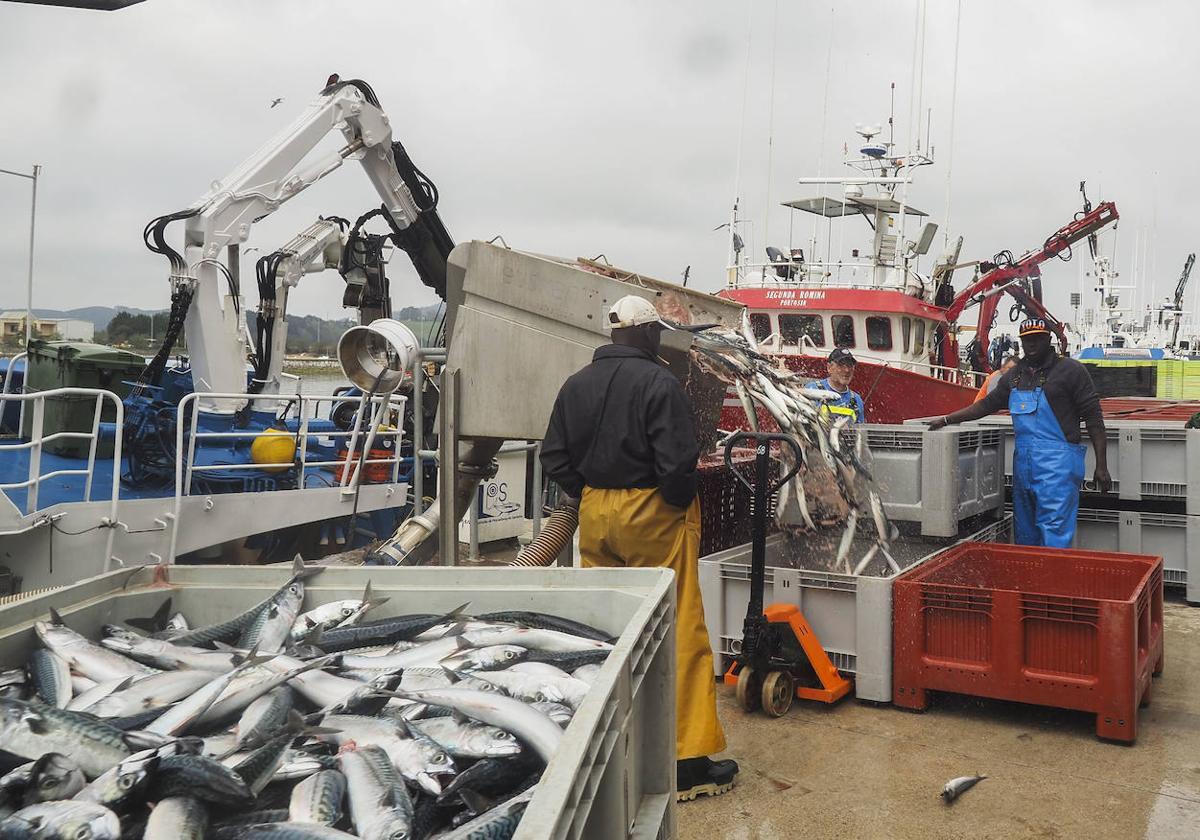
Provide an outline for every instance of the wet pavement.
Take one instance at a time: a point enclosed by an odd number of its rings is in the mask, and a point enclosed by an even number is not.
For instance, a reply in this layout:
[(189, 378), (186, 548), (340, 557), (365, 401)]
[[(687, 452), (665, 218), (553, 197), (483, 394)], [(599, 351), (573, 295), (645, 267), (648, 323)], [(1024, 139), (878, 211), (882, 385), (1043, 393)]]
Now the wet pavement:
[[(1093, 715), (937, 694), (926, 712), (918, 713), (846, 700), (831, 708), (799, 701), (781, 720), (746, 714), (736, 705), (732, 689), (719, 688), (719, 705), (732, 756), (742, 765), (738, 785), (730, 794), (678, 806), (679, 837), (769, 840), (788, 838), (974, 838), (1107, 838), (1165, 840), (1200, 838), (1200, 611), (1169, 595), (1165, 608), (1165, 671), (1154, 681), (1152, 705), (1140, 711), (1138, 742), (1130, 747), (1096, 739)], [(989, 776), (949, 807), (938, 796), (950, 778), (978, 773)]]

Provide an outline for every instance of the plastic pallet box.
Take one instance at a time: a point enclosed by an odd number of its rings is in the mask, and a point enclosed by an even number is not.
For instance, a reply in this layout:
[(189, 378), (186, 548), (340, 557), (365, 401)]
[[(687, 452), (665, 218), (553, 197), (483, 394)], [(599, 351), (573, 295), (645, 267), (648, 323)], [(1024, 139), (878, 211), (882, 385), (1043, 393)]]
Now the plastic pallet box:
[[(892, 696), (892, 638), (891, 619), (893, 574), (889, 576), (856, 575), (787, 567), (785, 544), (788, 538), (780, 533), (768, 539), (763, 603), (785, 603), (799, 606), (835, 666), (846, 676), (854, 675), (856, 696), (861, 700), (890, 703)], [(699, 560), (699, 579), (716, 674), (722, 675), (740, 648), (743, 625), (750, 594), (750, 546), (744, 545)], [(902, 568), (911, 568), (929, 560), (953, 544), (953, 540), (908, 535), (893, 542), (893, 553)], [(968, 538), (977, 542), (1008, 540), (1011, 533), (1011, 517), (982, 527)], [(867, 526), (852, 543), (851, 556), (860, 558), (873, 542), (873, 531)], [(812, 548), (832, 557), (839, 535), (832, 535), (832, 546), (812, 544)]]
[(922, 535), (945, 537), (958, 536), (962, 520), (1003, 507), (1005, 490), (1003, 476), (1004, 442), (1001, 430), (966, 424), (935, 431), (904, 424), (865, 424), (859, 429), (865, 432), (871, 455), (870, 468), (884, 501), (885, 511), (892, 520), (919, 522)]
[[(1131, 420), (1106, 420), (1107, 438), (1107, 460), (1113, 479), (1113, 490), (1120, 499), (1134, 501), (1150, 499), (1175, 501), (1181, 503), (1181, 512), (1200, 516), (1200, 430), (1183, 428), (1183, 421)], [(1012, 485), (1012, 462), (1014, 445), (1011, 418), (1007, 415), (994, 415), (975, 422), (981, 425), (1003, 429), (1005, 437), (1004, 471), (1006, 487)], [(1095, 466), (1095, 458), (1085, 434), (1082, 442), (1088, 445), (1083, 488), (1085, 497), (1095, 491), (1090, 478)]]
[(943, 691), (1096, 713), (1097, 736), (1132, 743), (1137, 736), (1137, 708), (1150, 702), (1152, 677), (1163, 669), (1163, 565), (1161, 557), (964, 542), (934, 560), (899, 576), (893, 586), (894, 704), (905, 708), (926, 709), (929, 691)]
[(1162, 556), (1164, 563), (1164, 585), (1186, 587), (1186, 600), (1195, 605), (1200, 603), (1200, 516), (1146, 512), (1082, 508), (1078, 511), (1075, 548), (1099, 551), (1114, 551)]
[[(619, 840), (674, 836), (675, 752), (674, 697), (675, 666), (673, 574), (666, 569), (575, 569), (330, 567), (306, 582), (304, 610), (335, 599), (358, 597), (369, 579), (375, 592), (392, 599), (373, 613), (376, 617), (452, 609), (467, 600), (474, 612), (527, 608), (569, 616), (620, 636), (590, 693), (566, 731), (513, 840)], [(0, 601), (0, 662), (6, 667), (21, 666), (37, 642), (32, 622), (45, 618), (53, 605), (77, 631), (95, 637), (103, 624), (151, 614), (169, 596), (195, 626), (227, 618), (263, 599), (286, 580), (291, 570), (277, 566), (172, 566), (120, 570), (64, 587)]]

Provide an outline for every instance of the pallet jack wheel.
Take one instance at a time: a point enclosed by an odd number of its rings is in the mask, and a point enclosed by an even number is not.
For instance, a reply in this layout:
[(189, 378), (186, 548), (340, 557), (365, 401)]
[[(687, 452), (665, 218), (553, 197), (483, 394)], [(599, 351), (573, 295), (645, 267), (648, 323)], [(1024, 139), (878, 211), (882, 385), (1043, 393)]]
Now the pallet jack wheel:
[(762, 685), (761, 694), (762, 707), (767, 714), (773, 717), (781, 717), (789, 710), (795, 695), (795, 685), (792, 676), (786, 672), (775, 671), (768, 674)]
[(759, 708), (761, 699), (761, 680), (757, 678), (753, 670), (745, 666), (738, 674), (736, 689), (736, 698), (742, 709), (747, 712), (754, 712)]

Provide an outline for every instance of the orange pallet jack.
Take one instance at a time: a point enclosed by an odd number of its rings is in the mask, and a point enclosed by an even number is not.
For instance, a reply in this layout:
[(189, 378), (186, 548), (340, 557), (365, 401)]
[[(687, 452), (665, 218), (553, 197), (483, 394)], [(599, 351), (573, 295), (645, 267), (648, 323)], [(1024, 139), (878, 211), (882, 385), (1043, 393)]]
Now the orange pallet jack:
[[(752, 492), (754, 505), (752, 526), (750, 596), (744, 624), (741, 650), (723, 677), (725, 684), (735, 687), (739, 704), (749, 713), (761, 708), (770, 716), (779, 717), (788, 711), (794, 698), (830, 703), (838, 701), (849, 692), (851, 685), (833, 665), (815, 633), (798, 607), (790, 604), (763, 605), (765, 573), (767, 501), (797, 473), (803, 461), (803, 454), (796, 440), (790, 435), (740, 432), (728, 439), (725, 445), (725, 463), (737, 479)], [(770, 481), (770, 446), (774, 440), (791, 447), (795, 456), (795, 467), (775, 484)], [(744, 441), (753, 441), (756, 450), (755, 480), (752, 484), (732, 463), (733, 447)]]

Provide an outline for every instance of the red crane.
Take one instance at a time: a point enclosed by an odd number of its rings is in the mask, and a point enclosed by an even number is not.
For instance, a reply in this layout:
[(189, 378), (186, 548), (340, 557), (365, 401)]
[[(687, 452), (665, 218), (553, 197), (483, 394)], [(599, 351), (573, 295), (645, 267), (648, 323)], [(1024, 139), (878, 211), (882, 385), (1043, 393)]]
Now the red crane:
[[(1068, 251), (1072, 245), (1117, 221), (1119, 217), (1114, 202), (1101, 202), (1095, 209), (1087, 210), (1046, 239), (1040, 249), (1029, 252), (1015, 260), (1010, 259), (1002, 264), (983, 264), (986, 269), (977, 279), (956, 296), (946, 311), (946, 319), (953, 324), (969, 304), (979, 304), (978, 326), (975, 339), (978, 368), (989, 373), (991, 369), (987, 355), (991, 325), (1002, 295), (1007, 292), (1033, 317), (1043, 318), (1058, 338), (1061, 352), (1067, 353), (1068, 345), (1064, 327), (1029, 289), (1033, 281), (1040, 281), (1040, 264)], [(943, 342), (941, 364), (947, 367), (958, 367), (958, 348), (956, 340)]]

